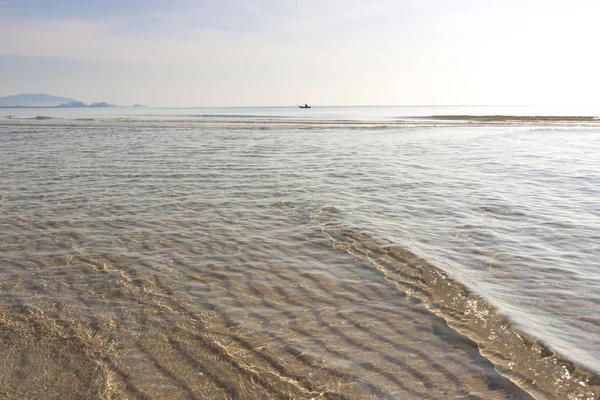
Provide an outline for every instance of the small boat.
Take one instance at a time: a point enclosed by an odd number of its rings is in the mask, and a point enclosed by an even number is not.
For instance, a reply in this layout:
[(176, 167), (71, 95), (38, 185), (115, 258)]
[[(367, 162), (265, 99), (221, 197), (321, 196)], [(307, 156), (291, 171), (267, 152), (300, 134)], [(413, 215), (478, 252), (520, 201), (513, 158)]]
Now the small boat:
[(304, 106), (300, 105), (297, 106), (300, 108), (308, 109), (312, 107), (306, 104)]

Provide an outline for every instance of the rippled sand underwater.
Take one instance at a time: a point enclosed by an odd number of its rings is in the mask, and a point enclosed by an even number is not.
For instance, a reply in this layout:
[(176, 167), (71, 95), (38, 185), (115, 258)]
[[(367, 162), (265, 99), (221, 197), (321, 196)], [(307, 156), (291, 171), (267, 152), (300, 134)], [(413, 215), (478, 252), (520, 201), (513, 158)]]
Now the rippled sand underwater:
[[(598, 398), (599, 377), (554, 354), (543, 344), (514, 328), (488, 305), (440, 270), (407, 251), (374, 237), (349, 223), (341, 210), (320, 203), (313, 195), (312, 174), (330, 174), (333, 181), (340, 170), (322, 170), (318, 159), (310, 158), (303, 171), (287, 168), (285, 159), (309, 153), (312, 149), (274, 144), (267, 133), (256, 143), (252, 132), (218, 133), (207, 138), (194, 129), (158, 128), (149, 136), (146, 126), (118, 126), (107, 127), (3, 127), (3, 140), (15, 150), (1, 168), (5, 179), (0, 207), (0, 356), (0, 398), (147, 399), (452, 399)], [(344, 159), (333, 153), (331, 164)]]
[[(126, 245), (132, 253), (161, 253), (156, 257), (99, 255), (79, 250), (75, 256), (50, 257), (21, 262), (21, 271), (2, 285), (6, 306), (2, 307), (1, 392), (3, 398), (390, 398), (528, 398), (519, 388), (499, 375), (468, 338), (455, 332), (440, 318), (434, 316), (418, 298), (407, 296), (367, 263), (333, 247), (315, 234), (310, 243), (297, 244), (303, 239), (289, 232), (279, 243), (248, 243), (237, 237), (207, 237), (197, 241), (174, 233), (165, 237), (139, 236)], [(62, 241), (63, 252), (77, 247), (74, 237)], [(50, 229), (41, 225), (30, 229)]]

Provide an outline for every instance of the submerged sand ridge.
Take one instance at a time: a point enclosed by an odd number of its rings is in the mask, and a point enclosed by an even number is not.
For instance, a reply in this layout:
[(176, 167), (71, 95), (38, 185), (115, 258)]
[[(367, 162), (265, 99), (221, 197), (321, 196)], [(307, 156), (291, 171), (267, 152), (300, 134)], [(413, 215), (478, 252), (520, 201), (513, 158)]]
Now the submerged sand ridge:
[(600, 393), (600, 377), (594, 372), (581, 367), (561, 355), (556, 354), (534, 338), (515, 327), (507, 318), (498, 313), (495, 308), (444, 272), (408, 251), (392, 246), (387, 245), (364, 233), (345, 229), (325, 232), (336, 247), (367, 261), (381, 272), (402, 291), (422, 300), (427, 309), (439, 316), (457, 331), (473, 339), (479, 352), (494, 362), (494, 368), (539, 398), (561, 398), (566, 397), (595, 399)]

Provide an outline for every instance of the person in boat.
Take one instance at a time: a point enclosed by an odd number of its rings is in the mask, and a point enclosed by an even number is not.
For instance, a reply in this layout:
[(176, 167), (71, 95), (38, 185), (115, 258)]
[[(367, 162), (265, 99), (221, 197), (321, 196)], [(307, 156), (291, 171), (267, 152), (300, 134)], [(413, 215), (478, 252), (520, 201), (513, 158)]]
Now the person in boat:
[(304, 107), (307, 108), (308, 108), (308, 105), (305, 103)]

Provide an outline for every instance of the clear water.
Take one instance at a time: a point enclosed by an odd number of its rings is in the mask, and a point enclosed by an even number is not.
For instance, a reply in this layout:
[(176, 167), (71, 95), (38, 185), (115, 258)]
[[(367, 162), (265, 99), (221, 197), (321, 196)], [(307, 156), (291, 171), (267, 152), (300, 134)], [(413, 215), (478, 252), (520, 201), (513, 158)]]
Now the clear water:
[[(507, 107), (399, 107), (313, 108), (307, 111), (295, 108), (58, 110), (54, 109), (0, 109), (0, 284), (3, 348), (11, 374), (3, 375), (6, 396), (26, 395), (40, 374), (65, 395), (213, 398), (314, 397), (324, 393), (340, 397), (528, 398), (521, 388), (539, 398), (593, 398), (599, 394), (600, 349), (600, 121), (593, 118), (426, 118), (441, 115), (556, 115), (556, 110)], [(522, 348), (512, 344), (500, 331), (526, 338)], [(548, 382), (526, 372), (535, 361)], [(79, 383), (64, 380), (74, 370), (82, 371)], [(429, 274), (451, 281), (443, 291)]]

